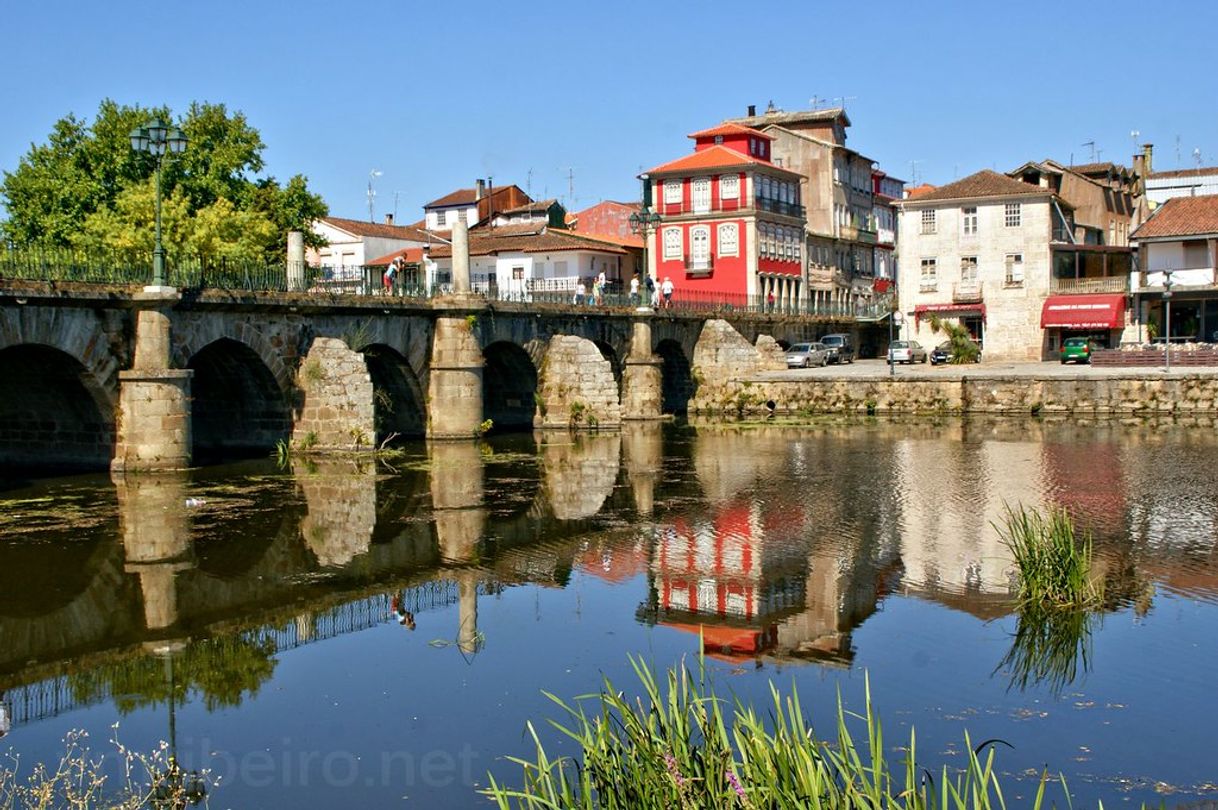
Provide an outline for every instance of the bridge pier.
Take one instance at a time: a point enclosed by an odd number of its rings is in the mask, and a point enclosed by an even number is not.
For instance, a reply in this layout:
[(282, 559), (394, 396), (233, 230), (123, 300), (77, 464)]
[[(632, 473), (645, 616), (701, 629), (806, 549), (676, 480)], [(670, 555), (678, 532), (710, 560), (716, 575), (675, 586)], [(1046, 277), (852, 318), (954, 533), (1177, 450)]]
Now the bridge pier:
[(623, 420), (645, 420), (662, 418), (662, 358), (652, 353), (652, 337), (650, 316), (640, 316), (633, 322), (630, 350), (624, 362), (621, 401), (621, 415)]
[(654, 508), (654, 494), (663, 458), (662, 425), (655, 422), (635, 422), (622, 428), (622, 454), (627, 477), (634, 498), (636, 510), (641, 516), (650, 516)]
[(435, 299), (435, 307), (447, 310), (436, 317), (428, 379), (427, 436), (434, 439), (468, 439), (476, 436), (483, 419), (483, 354), (472, 330), (478, 311), (486, 309), (486, 302), (471, 293), (467, 226), (459, 220), (452, 229), (453, 295)]
[(430, 448), (432, 470), (430, 476), (434, 523), (440, 555), (444, 562), (452, 564), (474, 564), (479, 560), (478, 543), (485, 527), (486, 513), (483, 506), (484, 492), (484, 463), (479, 445), (473, 441), (433, 443)]
[(161, 472), (147, 475), (114, 475), (119, 511), (122, 542), (126, 561), (123, 570), (138, 576), (143, 599), (145, 627), (153, 633), (164, 632), (175, 626), (179, 619), (176, 589), (177, 573), (194, 568), (193, 547), (188, 508), (186, 504), (187, 480), (183, 472)]
[(140, 470), (183, 469), (192, 465), (191, 411), (191, 379), (194, 371), (170, 368), (171, 326), (170, 307), (181, 298), (175, 289), (149, 288), (143, 292), (134, 294), (133, 299), (140, 307), (137, 315), (133, 369), (120, 372), (119, 413), (115, 451), (110, 468), (117, 472)]

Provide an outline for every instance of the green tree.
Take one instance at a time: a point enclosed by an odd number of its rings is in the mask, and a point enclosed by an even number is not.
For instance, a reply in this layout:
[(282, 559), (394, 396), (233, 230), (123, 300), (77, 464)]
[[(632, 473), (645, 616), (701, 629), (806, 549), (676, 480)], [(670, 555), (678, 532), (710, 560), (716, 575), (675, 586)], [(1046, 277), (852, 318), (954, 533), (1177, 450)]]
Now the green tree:
[(128, 141), (130, 131), (155, 119), (176, 123), (190, 139), (186, 152), (166, 159), (162, 184), (164, 241), (171, 258), (192, 253), (210, 257), (281, 260), (288, 230), (301, 229), (310, 237), (309, 222), (329, 212), (322, 198), (308, 190), (306, 178), (297, 174), (283, 187), (272, 177), (258, 177), (264, 168), (262, 137), (241, 112), (230, 112), (224, 104), (196, 102), (176, 122), (169, 108), (120, 105), (109, 99), (102, 101), (91, 124), (70, 114), (55, 124), (46, 144), (33, 144), (14, 171), (4, 171), (0, 192), (10, 217), (0, 225), (2, 237), (18, 245), (36, 244), (62, 247), (151, 250), (155, 197), (153, 181), (157, 161), (150, 155), (133, 152)]
[(950, 344), (950, 357), (949, 362), (953, 364), (962, 364), (975, 362), (980, 354), (980, 347), (973, 341), (968, 329), (959, 324), (944, 320), (932, 313), (929, 322), (932, 332), (937, 333), (941, 332), (946, 335)]

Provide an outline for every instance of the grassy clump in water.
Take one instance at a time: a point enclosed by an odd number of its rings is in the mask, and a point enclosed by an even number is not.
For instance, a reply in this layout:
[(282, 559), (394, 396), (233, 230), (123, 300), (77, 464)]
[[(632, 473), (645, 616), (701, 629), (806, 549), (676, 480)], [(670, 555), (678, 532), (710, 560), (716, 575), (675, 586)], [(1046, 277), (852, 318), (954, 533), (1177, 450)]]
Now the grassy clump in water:
[[(610, 808), (623, 810), (721, 808), (859, 808), (987, 810), (1006, 806), (994, 769), (995, 751), (986, 742), (974, 749), (966, 734), (968, 757), (963, 768), (932, 773), (918, 765), (914, 731), (899, 765), (888, 762), (881, 725), (871, 704), (869, 682), (865, 716), (846, 713), (839, 696), (836, 724), (837, 738), (832, 744), (818, 739), (805, 719), (796, 692), (786, 697), (771, 685), (772, 705), (763, 714), (736, 701), (729, 715), (702, 673), (697, 679), (685, 666), (668, 671), (664, 688), (646, 665), (631, 659), (645, 694), (632, 702), (606, 682), (601, 694), (569, 704), (547, 693), (566, 715), (568, 724), (550, 721), (581, 747), (582, 759), (549, 758), (532, 723), (528, 727), (536, 748), (536, 760), (510, 758), (522, 767), (524, 787), (516, 789), (499, 784), (492, 776), (486, 794), (502, 808)], [(1049, 777), (1043, 775), (1031, 807), (1043, 807)], [(865, 738), (853, 739), (848, 716), (865, 722)], [(596, 711), (587, 713), (582, 702), (592, 702)]]
[(1013, 555), (1016, 566), (1017, 596), (1022, 607), (1046, 607), (1083, 608), (1096, 606), (1102, 602), (1102, 587), (1091, 578), (1092, 541), (1088, 532), (1078, 537), (1072, 520), (1064, 509), (1051, 508), (1045, 513), (1019, 506), (1013, 509), (1008, 504), (1003, 526), (996, 526), (1003, 542)]

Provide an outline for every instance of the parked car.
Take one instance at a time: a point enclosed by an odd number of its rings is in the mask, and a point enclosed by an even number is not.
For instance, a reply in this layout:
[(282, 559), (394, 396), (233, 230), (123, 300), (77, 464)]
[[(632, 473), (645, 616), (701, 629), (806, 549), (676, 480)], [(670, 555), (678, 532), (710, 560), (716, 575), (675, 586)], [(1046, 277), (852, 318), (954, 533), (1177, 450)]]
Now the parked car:
[(928, 359), (928, 352), (916, 341), (894, 341), (889, 348), (888, 358), (889, 362), (911, 364), (917, 362), (926, 363)]
[(1096, 347), (1089, 338), (1075, 337), (1066, 339), (1062, 344), (1059, 355), (1061, 364), (1065, 364), (1072, 360), (1078, 363), (1090, 363), (1092, 350)]
[(814, 366), (824, 367), (829, 361), (829, 351), (824, 344), (817, 342), (811, 343), (801, 343), (792, 345), (786, 352), (786, 362), (788, 368), (808, 368)]
[(843, 333), (827, 334), (818, 341), (823, 344), (829, 352), (828, 359), (829, 363), (853, 363), (856, 353), (851, 335)]
[[(952, 345), (950, 341), (944, 341), (933, 349), (930, 353), (929, 360), (932, 365), (937, 365), (945, 363), (954, 362), (954, 354), (952, 350)], [(980, 362), (981, 356), (981, 348), (970, 342), (976, 349), (971, 362)]]

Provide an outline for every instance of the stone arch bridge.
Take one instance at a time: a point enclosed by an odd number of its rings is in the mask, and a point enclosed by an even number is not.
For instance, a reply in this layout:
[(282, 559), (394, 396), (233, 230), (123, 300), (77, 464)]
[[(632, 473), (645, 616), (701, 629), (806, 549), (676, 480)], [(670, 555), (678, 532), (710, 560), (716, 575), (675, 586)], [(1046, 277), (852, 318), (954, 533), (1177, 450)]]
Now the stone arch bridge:
[[(462, 294), (429, 300), (280, 293), (179, 292), (168, 288), (72, 288), (11, 282), (0, 285), (0, 460), (0, 467), (153, 469), (186, 467), (214, 458), (267, 453), (281, 440), (319, 450), (373, 447), (394, 437), (468, 438), (489, 420), (494, 428), (614, 428), (624, 420), (654, 419), (684, 412), (700, 378), (694, 351), (712, 314), (493, 302)], [(857, 324), (816, 317), (742, 312), (727, 319), (744, 340), (766, 345), (810, 339), (828, 331), (856, 331)]]

